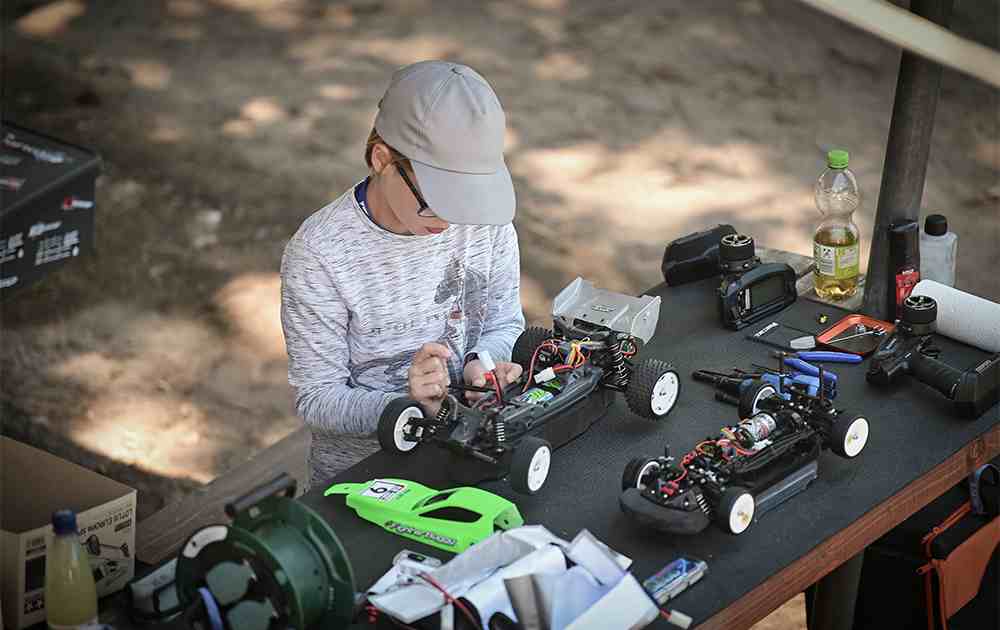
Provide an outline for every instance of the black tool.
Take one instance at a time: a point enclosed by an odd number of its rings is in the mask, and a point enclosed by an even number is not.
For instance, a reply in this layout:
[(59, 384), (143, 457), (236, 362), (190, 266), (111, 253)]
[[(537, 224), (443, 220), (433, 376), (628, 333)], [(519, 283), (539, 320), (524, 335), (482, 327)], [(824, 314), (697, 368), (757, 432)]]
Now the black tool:
[(762, 263), (756, 255), (754, 241), (750, 236), (739, 234), (729, 234), (721, 238), (719, 249), (719, 266), (722, 278), (718, 293), (718, 309), (722, 323), (727, 327), (736, 330), (770, 316), (795, 302), (797, 295), (795, 270), (786, 263)]
[(962, 371), (937, 358), (940, 351), (932, 345), (932, 336), (936, 328), (937, 302), (929, 296), (911, 295), (903, 301), (895, 331), (881, 343), (872, 358), (866, 377), (869, 383), (886, 387), (905, 374), (935, 389), (953, 402), (962, 417), (977, 418), (1000, 400), (1000, 352), (973, 367)]
[(458, 391), (467, 391), (489, 393), (495, 393), (495, 389), (490, 387), (469, 385), (465, 384), (449, 384), (448, 386), (449, 390)]
[(832, 339), (827, 343), (840, 342), (868, 335), (873, 335), (880, 338), (885, 333), (885, 329), (879, 326), (870, 329), (862, 324), (857, 324), (854, 331), (846, 331), (852, 334), (850, 334)]

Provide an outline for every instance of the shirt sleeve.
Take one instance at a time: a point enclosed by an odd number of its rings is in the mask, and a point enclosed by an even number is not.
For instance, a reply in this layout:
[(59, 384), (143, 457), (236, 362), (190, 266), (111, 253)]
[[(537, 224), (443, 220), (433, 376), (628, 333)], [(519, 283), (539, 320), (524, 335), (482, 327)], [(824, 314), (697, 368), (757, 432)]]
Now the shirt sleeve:
[(349, 382), (349, 365), (350, 353), (347, 336), (350, 313), (322, 256), (304, 241), (293, 238), (286, 247), (281, 264), (281, 319), (288, 357), (288, 381), (296, 390), (295, 402), (296, 412), (308, 426), (328, 432), (361, 435), (369, 435), (375, 432), (379, 416), (389, 402), (400, 394), (352, 386)]
[(520, 266), (518, 238), (512, 223), (499, 228), (494, 240), (489, 281), (487, 313), (482, 335), (469, 354), (487, 351), (496, 361), (509, 361), (514, 343), (524, 329), (525, 323), (520, 297)]

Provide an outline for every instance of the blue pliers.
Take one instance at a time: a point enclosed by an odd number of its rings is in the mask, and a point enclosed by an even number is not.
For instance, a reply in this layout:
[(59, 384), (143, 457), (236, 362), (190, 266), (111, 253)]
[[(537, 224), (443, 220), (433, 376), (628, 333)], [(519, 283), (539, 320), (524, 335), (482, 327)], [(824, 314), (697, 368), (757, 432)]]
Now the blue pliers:
[[(835, 362), (851, 364), (857, 364), (862, 361), (862, 357), (856, 354), (825, 351), (804, 351), (795, 353), (791, 356), (784, 355), (783, 364), (803, 374), (819, 377), (820, 368), (807, 361), (821, 362)], [(823, 379), (836, 383), (838, 377), (833, 373), (823, 369)]]

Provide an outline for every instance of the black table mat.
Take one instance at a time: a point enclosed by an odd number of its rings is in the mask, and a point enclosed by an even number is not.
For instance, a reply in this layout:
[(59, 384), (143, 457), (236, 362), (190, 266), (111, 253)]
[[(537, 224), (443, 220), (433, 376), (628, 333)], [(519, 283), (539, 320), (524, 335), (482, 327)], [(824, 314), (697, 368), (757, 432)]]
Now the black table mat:
[[(696, 536), (667, 535), (640, 528), (619, 511), (620, 478), (626, 464), (632, 456), (659, 454), (667, 442), (676, 456), (737, 418), (736, 408), (714, 401), (712, 388), (689, 378), (694, 369), (750, 368), (751, 362), (773, 364), (768, 347), (745, 339), (746, 331), (726, 331), (718, 322), (713, 294), (714, 280), (674, 288), (660, 286), (649, 293), (663, 298), (657, 333), (638, 358), (649, 356), (671, 361), (682, 375), (680, 398), (672, 413), (659, 424), (632, 416), (619, 395), (603, 420), (571, 443), (555, 451), (548, 481), (537, 495), (528, 497), (514, 493), (506, 482), (491, 482), (480, 486), (515, 501), (528, 524), (540, 523), (569, 540), (585, 527), (610, 546), (633, 559), (632, 573), (641, 581), (678, 556), (689, 555), (706, 560), (710, 570), (700, 582), (671, 602), (671, 606), (693, 617), (696, 624), (705, 621), (924, 474), (1000, 421), (1000, 409), (995, 407), (976, 420), (958, 418), (948, 400), (910, 378), (888, 391), (867, 384), (864, 375), (868, 360), (859, 365), (827, 364), (839, 377), (838, 407), (866, 415), (872, 431), (865, 451), (854, 460), (843, 460), (827, 450), (819, 459), (819, 478), (803, 493), (764, 515), (741, 536), (728, 535), (713, 525)], [(328, 519), (345, 545), (354, 567), (359, 590), (367, 587), (388, 568), (395, 553), (406, 547), (448, 559), (448, 554), (390, 534), (358, 518), (339, 497), (322, 497), (323, 487), (314, 488), (301, 499)], [(440, 450), (423, 447), (410, 456), (394, 458), (380, 452), (339, 475), (333, 482), (359, 482), (387, 476), (409, 479), (440, 488), (451, 486), (443, 470)], [(817, 332), (843, 316), (846, 312), (806, 300), (801, 300), (770, 319)], [(988, 354), (940, 337), (941, 358), (958, 367), (972, 366)], [(829, 314), (829, 323), (816, 323), (820, 313)]]

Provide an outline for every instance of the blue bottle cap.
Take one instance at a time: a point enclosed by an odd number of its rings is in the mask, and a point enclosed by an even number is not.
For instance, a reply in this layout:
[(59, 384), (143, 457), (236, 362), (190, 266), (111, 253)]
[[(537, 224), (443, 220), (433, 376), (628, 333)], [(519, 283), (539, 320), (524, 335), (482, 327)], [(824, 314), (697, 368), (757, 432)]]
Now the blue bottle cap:
[(70, 510), (58, 510), (52, 514), (52, 522), (55, 535), (60, 536), (77, 532), (77, 525), (76, 516), (74, 512)]

